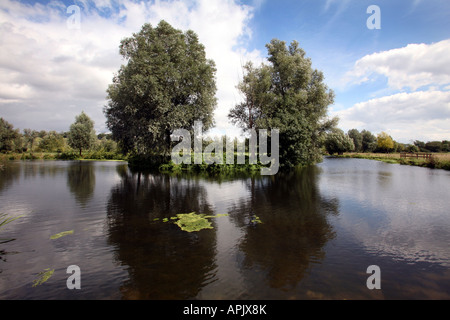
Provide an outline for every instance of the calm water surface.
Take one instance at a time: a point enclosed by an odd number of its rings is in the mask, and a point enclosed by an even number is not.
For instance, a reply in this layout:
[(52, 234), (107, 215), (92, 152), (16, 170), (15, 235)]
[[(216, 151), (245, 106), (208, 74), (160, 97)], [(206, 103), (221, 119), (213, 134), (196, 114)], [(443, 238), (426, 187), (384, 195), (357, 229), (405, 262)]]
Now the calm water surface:
[[(326, 159), (321, 164), (289, 174), (279, 174), (274, 177), (217, 177), (156, 175), (130, 172), (126, 164), (118, 162), (65, 162), (61, 161), (9, 162), (0, 174), (0, 213), (21, 217), (0, 230), (0, 238), (15, 239), (0, 245), (0, 299), (450, 299), (450, 172), (446, 171), (396, 165), (361, 159)], [(183, 231), (169, 219), (179, 214), (192, 212), (214, 215), (227, 214), (210, 220), (214, 228), (192, 233)], [(68, 290), (66, 268), (71, 265), (79, 265), (81, 272), (81, 290)], [(366, 285), (369, 265), (378, 265), (381, 270), (381, 290), (369, 290)], [(55, 269), (53, 276), (40, 286), (33, 287), (33, 282), (45, 268)], [(70, 230), (74, 233), (54, 240), (49, 238), (54, 234)], [(257, 216), (262, 224), (254, 222)]]

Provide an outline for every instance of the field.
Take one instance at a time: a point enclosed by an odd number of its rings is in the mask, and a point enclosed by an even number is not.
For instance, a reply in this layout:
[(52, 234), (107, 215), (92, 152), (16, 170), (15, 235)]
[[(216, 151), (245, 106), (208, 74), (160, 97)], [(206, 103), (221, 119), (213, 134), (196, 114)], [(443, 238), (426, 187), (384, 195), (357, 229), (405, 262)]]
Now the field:
[(346, 153), (339, 157), (354, 158), (359, 158), (375, 160), (382, 161), (388, 163), (396, 163), (406, 165), (412, 165), (440, 169), (450, 170), (450, 153), (432, 153), (431, 159), (409, 157), (407, 158), (401, 158), (399, 153)]

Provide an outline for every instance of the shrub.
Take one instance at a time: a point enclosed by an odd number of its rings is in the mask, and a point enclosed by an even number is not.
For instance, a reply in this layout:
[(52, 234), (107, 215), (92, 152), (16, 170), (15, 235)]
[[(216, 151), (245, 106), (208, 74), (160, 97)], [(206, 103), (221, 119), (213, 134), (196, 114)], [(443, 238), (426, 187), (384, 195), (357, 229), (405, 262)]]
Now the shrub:
[(71, 152), (64, 152), (56, 156), (57, 159), (64, 160), (76, 160), (78, 157), (75, 153)]
[(431, 156), (431, 157), (427, 159), (425, 163), (426, 167), (431, 168), (438, 168), (439, 166), (439, 161), (437, 157), (433, 156)]

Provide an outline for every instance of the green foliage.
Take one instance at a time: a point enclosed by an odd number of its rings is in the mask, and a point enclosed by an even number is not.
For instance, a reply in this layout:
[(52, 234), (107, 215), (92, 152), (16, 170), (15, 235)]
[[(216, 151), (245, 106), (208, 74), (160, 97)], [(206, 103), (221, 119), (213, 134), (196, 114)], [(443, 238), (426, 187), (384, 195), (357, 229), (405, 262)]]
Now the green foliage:
[(109, 152), (113, 153), (118, 151), (117, 144), (116, 142), (110, 139), (107, 139), (104, 135), (99, 141), (98, 139), (94, 147), (95, 151)]
[(419, 141), (420, 140), (415, 140), (414, 143), (414, 145), (418, 147), (420, 152), (428, 152), (428, 151), (425, 147), (425, 142)]
[(83, 150), (88, 149), (92, 147), (96, 140), (96, 136), (94, 128), (94, 122), (83, 112), (77, 116), (74, 123), (70, 126), (70, 130), (68, 136), (68, 142), (70, 146), (74, 149), (79, 150), (79, 155), (81, 156)]
[(184, 33), (175, 29), (165, 21), (161, 21), (155, 29), (149, 24), (143, 25), (141, 31), (121, 41), (120, 54), (126, 59), (127, 63), (121, 67), (108, 89), (108, 104), (104, 110), (107, 120), (107, 125), (123, 152), (141, 156), (160, 155), (165, 159), (169, 157), (172, 144), (170, 136), (175, 129), (184, 129), (193, 131), (194, 121), (202, 121), (204, 130), (211, 128), (213, 124), (213, 112), (216, 105), (215, 65), (213, 61), (206, 59), (205, 49), (194, 32), (190, 30)]
[(320, 149), (325, 131), (329, 129), (330, 123), (334, 123), (338, 120), (327, 121), (327, 110), (329, 105), (333, 103), (334, 95), (323, 82), (324, 78), (322, 72), (312, 68), (311, 60), (305, 57), (305, 51), (299, 47), (298, 42), (294, 41), (287, 47), (285, 42), (274, 38), (267, 46), (269, 65), (262, 65), (256, 69), (251, 63), (245, 66), (245, 74), (243, 80), (238, 87), (245, 97), (244, 102), (235, 106), (228, 115), (231, 121), (239, 125), (245, 130), (252, 128), (258, 129), (262, 128), (270, 130), (276, 128), (280, 130), (280, 167), (288, 168), (313, 163), (321, 159), (321, 153)]
[(437, 141), (430, 141), (432, 142), (428, 142), (425, 144), (425, 148), (431, 152), (438, 152), (447, 151), (448, 149), (448, 144), (445, 144), (445, 142)]
[[(34, 143), (39, 134), (38, 131), (29, 129), (25, 129), (23, 130), (23, 134), (25, 145), (25, 147), (31, 152), (33, 152), (33, 149)], [(29, 146), (29, 150), (28, 148)]]
[(259, 217), (255, 215), (251, 220), (250, 222), (256, 224), (262, 224), (262, 222)]
[(419, 147), (418, 147), (415, 145), (410, 145), (406, 148), (406, 152), (415, 153), (420, 151)]
[(377, 139), (370, 131), (366, 130), (362, 130), (361, 132), (362, 138), (362, 152), (373, 152), (377, 147)]
[(60, 238), (74, 233), (74, 230), (69, 230), (71, 231), (66, 231), (55, 234), (50, 237), (51, 240), (59, 239)]
[(189, 232), (196, 232), (205, 229), (211, 229), (213, 228), (211, 224), (211, 222), (206, 219), (205, 215), (201, 214), (197, 214), (194, 212), (187, 214), (178, 214), (177, 217), (179, 219), (175, 224), (179, 226), (182, 230)]
[(355, 147), (352, 139), (347, 135), (340, 129), (334, 129), (329, 133), (327, 135), (325, 141), (325, 147), (327, 151), (330, 155), (337, 154), (341, 155), (345, 152), (353, 151)]
[[(178, 214), (174, 217), (167, 218), (167, 217), (161, 219), (162, 222), (165, 223), (173, 221), (173, 223), (180, 227), (181, 230), (188, 232), (196, 232), (200, 231), (204, 229), (213, 229), (211, 222), (208, 219), (220, 218), (230, 216), (227, 214), (220, 214), (214, 215), (198, 214), (193, 212), (186, 214)], [(262, 223), (259, 217), (255, 216), (251, 222), (257, 224)], [(154, 218), (153, 221), (160, 221), (160, 218)]]
[(49, 131), (39, 142), (38, 148), (40, 151), (47, 152), (61, 152), (65, 150), (66, 146), (66, 144), (63, 136), (54, 131)]
[(7, 218), (9, 217), (5, 214), (0, 214), (0, 230), (7, 224), (8, 224), (15, 220), (20, 218), (22, 216), (11, 218)]
[(38, 274), (38, 278), (33, 281), (33, 283), (32, 287), (36, 287), (36, 286), (40, 285), (49, 280), (49, 279), (53, 274), (55, 270), (53, 269), (48, 268)]
[(396, 152), (405, 152), (407, 149), (407, 145), (400, 143), (396, 141), (394, 141), (394, 146), (393, 151)]
[(352, 129), (348, 131), (348, 135), (353, 141), (355, 149), (353, 150), (356, 152), (361, 152), (363, 149), (363, 135), (356, 129)]
[(22, 147), (20, 139), (20, 134), (18, 129), (14, 129), (13, 125), (8, 122), (2, 118), (0, 118), (0, 152), (5, 151), (21, 151), (21, 147)]
[(230, 111), (228, 116), (232, 123), (239, 126), (245, 131), (255, 128), (257, 129), (257, 120), (261, 118), (262, 114), (262, 107), (269, 102), (267, 93), (270, 92), (271, 86), (271, 75), (272, 69), (268, 66), (262, 64), (260, 68), (255, 68), (252, 62), (248, 62), (243, 68), (245, 73), (242, 80), (237, 87), (244, 96), (244, 101), (238, 104), (232, 109)]
[(78, 157), (75, 153), (71, 152), (63, 152), (57, 156), (57, 159), (62, 160), (76, 160)]
[(387, 133), (383, 132), (382, 131), (379, 135), (378, 133), (377, 142), (377, 149), (382, 152), (391, 152), (394, 148), (394, 141)]

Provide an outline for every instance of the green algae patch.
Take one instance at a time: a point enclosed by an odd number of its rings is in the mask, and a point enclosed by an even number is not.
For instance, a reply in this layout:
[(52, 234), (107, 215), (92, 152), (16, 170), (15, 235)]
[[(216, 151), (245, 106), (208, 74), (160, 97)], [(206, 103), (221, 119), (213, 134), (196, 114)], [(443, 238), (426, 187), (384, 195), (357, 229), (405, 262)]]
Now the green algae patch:
[(50, 239), (52, 240), (60, 238), (64, 236), (66, 236), (74, 233), (74, 230), (69, 230), (71, 231), (67, 231), (61, 232), (51, 236)]
[[(170, 222), (175, 224), (182, 230), (188, 232), (197, 232), (204, 229), (214, 229), (209, 219), (214, 219), (224, 217), (228, 217), (230, 214), (218, 214), (214, 215), (198, 214), (195, 211), (190, 213), (178, 214), (175, 216), (163, 218), (162, 219), (158, 218), (153, 219), (154, 222), (158, 221), (162, 221), (164, 223)], [(257, 222), (261, 223), (260, 222), (259, 217)]]
[(261, 224), (262, 222), (259, 217), (255, 215), (250, 222), (256, 224)]
[(33, 281), (33, 287), (40, 285), (48, 280), (53, 274), (55, 270), (53, 269), (48, 268), (38, 274), (38, 278)]
[(218, 215), (206, 216), (209, 218), (214, 218), (227, 217), (230, 215), (228, 214), (216, 214)]
[(186, 214), (179, 214), (177, 215), (178, 221), (174, 223), (179, 226), (183, 231), (192, 232), (196, 232), (205, 229), (211, 229), (213, 228), (210, 222), (210, 221), (207, 220), (207, 216), (203, 214), (197, 214), (194, 212)]

